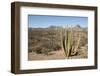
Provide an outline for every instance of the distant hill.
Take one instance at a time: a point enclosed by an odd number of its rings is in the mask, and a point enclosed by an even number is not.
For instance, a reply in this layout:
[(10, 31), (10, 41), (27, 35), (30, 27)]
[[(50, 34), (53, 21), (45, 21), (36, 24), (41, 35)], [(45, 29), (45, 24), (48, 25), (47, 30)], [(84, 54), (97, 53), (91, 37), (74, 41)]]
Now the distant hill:
[[(75, 25), (77, 26), (68, 27), (68, 30), (72, 29), (74, 31), (88, 31), (88, 27), (82, 27), (79, 25)], [(30, 31), (35, 29), (36, 30), (46, 29), (44, 30), (49, 29), (61, 29), (65, 27), (59, 26), (55, 26), (53, 25), (45, 28), (39, 28), (41, 27), (35, 28), (29, 27), (29, 29)], [(67, 27), (66, 26), (66, 28), (67, 28)]]

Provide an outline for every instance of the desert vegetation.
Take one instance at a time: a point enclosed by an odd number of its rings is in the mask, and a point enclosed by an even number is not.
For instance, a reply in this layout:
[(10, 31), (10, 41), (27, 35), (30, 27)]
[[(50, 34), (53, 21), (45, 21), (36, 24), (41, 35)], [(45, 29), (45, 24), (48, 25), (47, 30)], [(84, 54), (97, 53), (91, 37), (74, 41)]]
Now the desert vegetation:
[(65, 58), (69, 59), (86, 58), (89, 56), (87, 56), (88, 52), (88, 33), (87, 28), (84, 28), (79, 25), (73, 26), (75, 27), (71, 26), (69, 27), (67, 24), (66, 27), (51, 26), (47, 28), (28, 28), (28, 59), (31, 60), (38, 60), (59, 59), (67, 59)]

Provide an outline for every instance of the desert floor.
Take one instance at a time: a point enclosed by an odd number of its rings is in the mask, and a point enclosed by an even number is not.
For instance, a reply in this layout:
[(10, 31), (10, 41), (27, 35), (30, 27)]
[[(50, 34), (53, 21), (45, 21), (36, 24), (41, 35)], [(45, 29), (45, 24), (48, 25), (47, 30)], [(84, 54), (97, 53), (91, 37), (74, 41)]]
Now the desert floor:
[[(51, 60), (62, 59), (66, 59), (66, 57), (64, 53), (64, 51), (60, 50), (58, 51), (52, 51), (48, 53), (50, 54), (46, 55), (42, 54), (31, 53), (33, 52), (29, 53), (28, 54), (28, 59), (29, 61), (36, 60)], [(78, 55), (71, 56), (67, 59), (78, 59), (87, 58), (88, 54), (86, 45), (85, 47), (81, 47), (77, 54)]]

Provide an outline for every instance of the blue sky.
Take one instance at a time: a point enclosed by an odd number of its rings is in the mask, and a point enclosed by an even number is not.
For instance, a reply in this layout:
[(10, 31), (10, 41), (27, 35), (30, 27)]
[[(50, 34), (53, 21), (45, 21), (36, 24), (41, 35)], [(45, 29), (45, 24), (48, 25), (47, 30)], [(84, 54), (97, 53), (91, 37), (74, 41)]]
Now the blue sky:
[(64, 26), (68, 24), (69, 25), (77, 25), (78, 24), (82, 27), (87, 27), (88, 25), (88, 17), (81, 17), (67, 16), (54, 16), (40, 15), (28, 15), (28, 26), (34, 28), (44, 28), (48, 27), (52, 25), (59, 26)]

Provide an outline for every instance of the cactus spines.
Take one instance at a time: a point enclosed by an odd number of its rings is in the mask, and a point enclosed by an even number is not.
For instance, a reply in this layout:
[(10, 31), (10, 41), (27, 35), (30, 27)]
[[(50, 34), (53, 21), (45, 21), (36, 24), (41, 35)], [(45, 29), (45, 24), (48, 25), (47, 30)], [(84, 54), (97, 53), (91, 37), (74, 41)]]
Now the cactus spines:
[[(79, 34), (76, 44), (74, 44), (73, 39), (73, 34), (72, 27), (68, 28), (68, 25), (67, 27), (62, 29), (61, 32), (61, 41), (62, 49), (64, 52), (67, 58), (71, 55), (75, 55), (77, 52), (79, 47), (80, 39), (80, 34)], [(69, 31), (69, 29), (70, 29), (70, 30)]]

